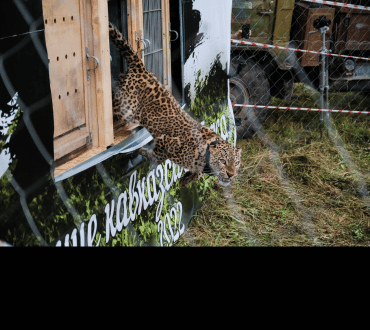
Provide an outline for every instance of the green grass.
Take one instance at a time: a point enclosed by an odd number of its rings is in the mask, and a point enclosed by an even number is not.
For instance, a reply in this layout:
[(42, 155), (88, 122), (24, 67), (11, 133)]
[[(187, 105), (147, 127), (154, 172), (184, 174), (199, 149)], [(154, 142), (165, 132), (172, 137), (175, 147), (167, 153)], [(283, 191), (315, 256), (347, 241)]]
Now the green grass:
[[(264, 125), (264, 130), (271, 140), (279, 146), (279, 159), (283, 171), (279, 173), (277, 165), (273, 162), (268, 148), (257, 134), (252, 139), (240, 140), (236, 144), (243, 149), (241, 168), (232, 185), (232, 193), (226, 192), (216, 181), (210, 189), (201, 209), (193, 219), (186, 235), (179, 240), (176, 246), (252, 246), (256, 245), (269, 246), (370, 246), (370, 198), (361, 196), (362, 183), (370, 188), (370, 115), (332, 114), (333, 121), (351, 159), (347, 160), (323, 129), (323, 138), (320, 137), (320, 114), (295, 111), (284, 111), (278, 110), (271, 112)], [(350, 93), (331, 93), (330, 98), (330, 107), (339, 109), (370, 110), (370, 101), (365, 95)], [(292, 101), (288, 103), (278, 99), (271, 100), (274, 105), (308, 106), (312, 107), (316, 105), (311, 91), (301, 84), (296, 84)]]

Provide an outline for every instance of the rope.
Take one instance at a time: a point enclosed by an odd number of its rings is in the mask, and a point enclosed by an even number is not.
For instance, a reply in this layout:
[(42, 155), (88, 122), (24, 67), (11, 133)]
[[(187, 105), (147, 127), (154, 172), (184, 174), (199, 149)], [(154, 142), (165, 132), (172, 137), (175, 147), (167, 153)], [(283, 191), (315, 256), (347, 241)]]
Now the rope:
[(304, 1), (314, 3), (318, 3), (330, 5), (344, 7), (348, 8), (352, 8), (366, 10), (370, 11), (370, 7), (366, 6), (350, 4), (338, 2), (329, 1), (321, 0), (302, 0)]
[(295, 51), (300, 52), (316, 54), (333, 56), (340, 57), (363, 60), (370, 61), (370, 58), (359, 57), (348, 55), (342, 55), (338, 54), (326, 53), (319, 52), (307, 50), (297, 49), (292, 48), (266, 44), (258, 43), (247, 41), (243, 41), (232, 39), (231, 38), (231, 43), (238, 44), (255, 46), (267, 48), (278, 49)]
[(11, 38), (19, 36), (31, 34), (41, 32), (45, 30), (43, 28), (42, 30), (38, 30), (24, 33), (10, 36), (0, 38), (0, 40)]
[(246, 107), (251, 108), (268, 109), (289, 110), (297, 110), (308, 111), (329, 112), (345, 113), (356, 114), (370, 114), (370, 111), (361, 111), (345, 110), (325, 109), (312, 108), (292, 107), (271, 106), (255, 105), (234, 104), (232, 104), (232, 107)]

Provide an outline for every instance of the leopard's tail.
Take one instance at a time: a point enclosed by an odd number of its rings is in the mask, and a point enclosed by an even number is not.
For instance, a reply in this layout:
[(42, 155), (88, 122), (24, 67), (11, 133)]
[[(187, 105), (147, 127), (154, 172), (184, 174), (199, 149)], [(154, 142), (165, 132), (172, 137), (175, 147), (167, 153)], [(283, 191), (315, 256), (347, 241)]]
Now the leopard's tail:
[(110, 23), (109, 24), (109, 33), (111, 41), (113, 42), (120, 52), (126, 59), (129, 65), (132, 63), (142, 62), (138, 56), (124, 38), (121, 32), (114, 26)]

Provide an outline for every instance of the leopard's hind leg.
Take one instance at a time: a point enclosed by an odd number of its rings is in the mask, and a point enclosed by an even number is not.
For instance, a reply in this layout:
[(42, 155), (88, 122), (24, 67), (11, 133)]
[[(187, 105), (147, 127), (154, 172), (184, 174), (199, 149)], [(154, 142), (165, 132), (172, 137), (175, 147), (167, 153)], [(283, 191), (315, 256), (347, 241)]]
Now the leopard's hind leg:
[(177, 161), (176, 157), (181, 151), (181, 147), (180, 143), (179, 138), (170, 137), (166, 135), (162, 135), (154, 138), (155, 144), (154, 149), (150, 150), (146, 148), (140, 148), (139, 153), (147, 158), (152, 163), (156, 164), (160, 164), (168, 159), (172, 160), (179, 165)]
[(113, 111), (113, 115), (115, 120), (120, 120), (125, 123), (125, 127), (132, 129), (140, 125), (139, 121), (135, 118), (135, 114), (137, 111), (138, 103), (137, 92), (130, 90), (130, 84), (127, 78), (127, 74), (122, 74), (119, 79), (113, 86), (112, 101)]

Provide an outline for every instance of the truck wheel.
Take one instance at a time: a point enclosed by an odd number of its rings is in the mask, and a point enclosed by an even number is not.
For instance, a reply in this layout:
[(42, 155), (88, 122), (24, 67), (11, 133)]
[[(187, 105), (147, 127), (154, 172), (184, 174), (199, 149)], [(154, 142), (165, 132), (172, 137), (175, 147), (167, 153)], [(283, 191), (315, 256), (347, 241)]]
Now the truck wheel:
[[(269, 105), (271, 96), (270, 93), (270, 86), (266, 75), (261, 66), (252, 60), (249, 59), (242, 64), (244, 65), (240, 72), (229, 81), (230, 87), (230, 98), (232, 104), (267, 105)], [(245, 138), (250, 137), (259, 130), (267, 115), (269, 109), (260, 109), (240, 107), (234, 107), (234, 115), (236, 118), (236, 123), (241, 125), (236, 127), (237, 134), (238, 138)]]

